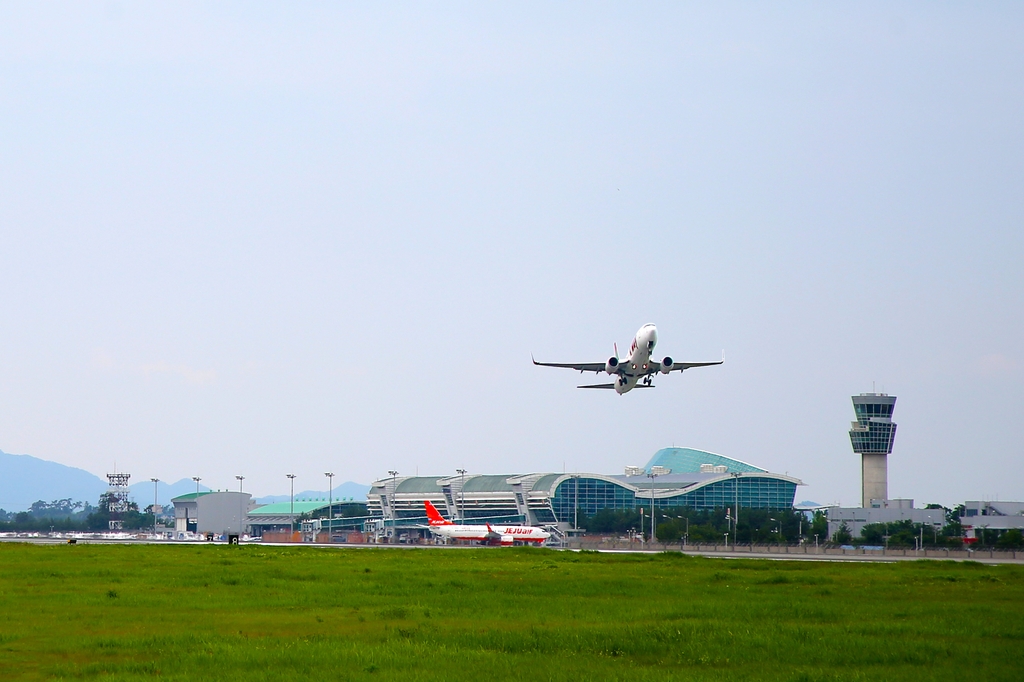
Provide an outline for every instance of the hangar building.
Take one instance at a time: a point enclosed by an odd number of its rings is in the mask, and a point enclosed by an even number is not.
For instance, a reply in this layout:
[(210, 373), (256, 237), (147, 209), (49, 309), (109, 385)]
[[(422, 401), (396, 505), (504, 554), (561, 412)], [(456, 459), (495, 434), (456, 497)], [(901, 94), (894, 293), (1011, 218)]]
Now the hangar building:
[(196, 493), (190, 493), (173, 498), (175, 517), (175, 533), (186, 532), (224, 534), (240, 534), (245, 532), (247, 514), (254, 506), (250, 493), (221, 491), (203, 491)]

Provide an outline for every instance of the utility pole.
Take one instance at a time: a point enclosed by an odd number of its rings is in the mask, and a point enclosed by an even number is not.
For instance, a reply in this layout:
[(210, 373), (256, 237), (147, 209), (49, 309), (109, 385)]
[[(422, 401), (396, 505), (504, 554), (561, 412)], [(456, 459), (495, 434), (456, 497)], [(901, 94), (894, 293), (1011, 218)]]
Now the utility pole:
[(290, 473), (285, 475), (290, 479), (290, 535), (289, 540), (290, 542), (294, 533), (294, 480), (297, 476)]

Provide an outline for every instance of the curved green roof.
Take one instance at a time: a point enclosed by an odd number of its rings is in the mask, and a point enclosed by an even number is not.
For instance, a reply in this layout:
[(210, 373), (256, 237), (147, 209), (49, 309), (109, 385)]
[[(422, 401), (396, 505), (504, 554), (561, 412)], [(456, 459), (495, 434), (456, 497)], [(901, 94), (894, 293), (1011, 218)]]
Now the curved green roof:
[(396, 492), (399, 493), (442, 493), (442, 489), (437, 483), (439, 479), (436, 475), (429, 477), (408, 477), (398, 482)]
[(729, 473), (735, 472), (748, 473), (763, 473), (767, 471), (741, 461), (705, 451), (689, 448), (677, 448), (673, 447), (658, 450), (644, 468), (649, 473), (653, 466), (662, 466), (670, 469), (672, 473), (700, 473), (701, 464), (722, 465), (726, 466)]
[(531, 490), (551, 490), (555, 480), (565, 474), (551, 473), (552, 474), (547, 474), (539, 478), (534, 484)]
[(467, 492), (503, 492), (512, 490), (512, 486), (506, 482), (513, 475), (476, 475), (466, 479), (464, 489)]
[(202, 491), (198, 493), (189, 493), (185, 494), (172, 498), (171, 502), (182, 502), (190, 500), (194, 500), (202, 496), (207, 495), (212, 493), (212, 491)]
[[(292, 513), (292, 507), (290, 502), (280, 502), (260, 506), (249, 512), (249, 515), (288, 515)], [(299, 515), (312, 512), (321, 509), (327, 509), (329, 505), (326, 501), (296, 501), (294, 504), (294, 514)], [(337, 501), (334, 505), (337, 508), (341, 506)]]

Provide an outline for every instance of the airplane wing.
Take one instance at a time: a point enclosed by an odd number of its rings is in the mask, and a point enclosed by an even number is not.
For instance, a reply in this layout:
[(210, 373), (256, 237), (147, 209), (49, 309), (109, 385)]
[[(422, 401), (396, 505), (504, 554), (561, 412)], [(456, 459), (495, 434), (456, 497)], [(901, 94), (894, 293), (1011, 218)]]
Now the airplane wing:
[[(672, 367), (668, 372), (683, 371), (692, 368), (719, 365), (723, 364), (724, 360), (721, 361), (688, 363), (682, 362), (673, 362)], [(661, 363), (657, 361), (651, 360), (648, 364), (648, 374), (653, 374), (661, 371)]]
[(533, 359), (534, 365), (543, 366), (565, 368), (570, 368), (582, 372), (588, 371), (597, 373), (605, 371), (605, 362), (589, 363), (551, 363), (539, 362)]
[[(615, 385), (612, 383), (606, 383), (608, 384), (585, 385), (577, 386), (577, 388), (609, 389), (613, 389)], [(637, 384), (632, 388), (654, 388), (654, 385), (641, 384)]]

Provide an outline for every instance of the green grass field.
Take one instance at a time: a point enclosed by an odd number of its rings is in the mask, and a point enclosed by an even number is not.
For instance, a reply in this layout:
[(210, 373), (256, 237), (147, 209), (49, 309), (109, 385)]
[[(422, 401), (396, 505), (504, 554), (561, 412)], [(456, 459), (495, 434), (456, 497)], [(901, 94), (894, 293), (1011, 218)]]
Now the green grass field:
[(210, 546), (40, 546), (0, 542), (0, 679), (343, 680), (407, 679), (558, 680), (1024, 680), (1024, 567), (926, 561), (891, 564), (839, 564), (691, 558), (675, 554), (645, 556), (558, 552), (540, 549), (388, 550)]

